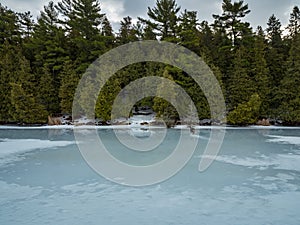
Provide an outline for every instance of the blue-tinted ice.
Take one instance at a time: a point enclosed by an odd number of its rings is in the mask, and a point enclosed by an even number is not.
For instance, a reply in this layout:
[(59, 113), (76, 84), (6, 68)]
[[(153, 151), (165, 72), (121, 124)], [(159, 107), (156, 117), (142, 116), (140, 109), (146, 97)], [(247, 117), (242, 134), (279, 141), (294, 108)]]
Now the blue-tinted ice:
[[(233, 225), (256, 225), (261, 224), (284, 225), (300, 225), (300, 129), (227, 129), (224, 142), (219, 155), (207, 171), (201, 173), (197, 171), (199, 162), (203, 152), (211, 130), (202, 128), (200, 134), (199, 145), (193, 157), (184, 169), (175, 176), (167, 181), (160, 184), (141, 188), (125, 187), (106, 180), (93, 171), (83, 159), (75, 143), (73, 132), (67, 129), (0, 129), (0, 224), (7, 225), (39, 225), (43, 224), (64, 225), (102, 224), (107, 225), (164, 225), (168, 224), (197, 225), (201, 224), (214, 225), (224, 224)], [(159, 161), (169, 155), (177, 142), (180, 131), (169, 129), (164, 143), (156, 151), (146, 152), (137, 152), (128, 150), (118, 142), (112, 130), (107, 129), (98, 131), (105, 143), (110, 146), (111, 154), (124, 161), (143, 165)]]

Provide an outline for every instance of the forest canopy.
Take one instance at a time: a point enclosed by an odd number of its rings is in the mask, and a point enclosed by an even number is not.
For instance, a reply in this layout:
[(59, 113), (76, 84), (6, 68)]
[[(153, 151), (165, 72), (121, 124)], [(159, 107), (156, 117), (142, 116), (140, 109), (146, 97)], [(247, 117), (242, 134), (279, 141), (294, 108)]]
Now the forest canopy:
[[(263, 118), (282, 120), (285, 125), (300, 125), (300, 9), (296, 5), (291, 12), (288, 27), (283, 27), (277, 16), (271, 14), (264, 30), (261, 26), (253, 28), (246, 18), (251, 12), (246, 2), (240, 1), (223, 0), (221, 15), (212, 15), (214, 20), (212, 24), (198, 20), (197, 12), (183, 9), (173, 0), (158, 0), (153, 8), (148, 7), (147, 17), (134, 19), (128, 16), (121, 21), (119, 30), (113, 30), (111, 23), (101, 8), (101, 0), (62, 0), (57, 3), (48, 2), (35, 20), (30, 12), (22, 13), (16, 12), (0, 4), (0, 123), (22, 123), (26, 124), (46, 123), (48, 116), (63, 114), (71, 114), (74, 94), (79, 81), (89, 65), (101, 55), (118, 46), (135, 41), (150, 40), (157, 40), (171, 42), (185, 47), (197, 54), (210, 66), (222, 88), (226, 103), (229, 123), (235, 125), (245, 125), (252, 124)], [(117, 72), (107, 83), (100, 93), (95, 108), (95, 115), (103, 120), (109, 120), (113, 102), (118, 93), (133, 80), (148, 76), (160, 76), (171, 80), (183, 87), (193, 100), (197, 108), (200, 119), (210, 118), (209, 105), (199, 86), (186, 73), (169, 65), (151, 62), (144, 62), (130, 65)], [(177, 118), (177, 114), (169, 103), (159, 98), (147, 98), (138, 103), (150, 106), (161, 116), (168, 118)]]

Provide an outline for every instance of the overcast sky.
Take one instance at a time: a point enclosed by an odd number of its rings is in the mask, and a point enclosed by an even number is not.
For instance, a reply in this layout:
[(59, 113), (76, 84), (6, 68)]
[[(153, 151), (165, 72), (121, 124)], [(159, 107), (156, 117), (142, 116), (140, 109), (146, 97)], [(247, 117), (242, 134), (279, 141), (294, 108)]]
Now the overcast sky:
[[(292, 8), (296, 5), (300, 7), (300, 0), (245, 0), (244, 2), (248, 4), (251, 12), (245, 19), (246, 21), (250, 22), (253, 28), (256, 28), (259, 24), (265, 28), (269, 17), (273, 14), (278, 18), (279, 18), (284, 27), (288, 22), (290, 13), (292, 12)], [(156, 0), (99, 0), (102, 10), (107, 16), (112, 23), (115, 29), (119, 26), (117, 25), (122, 18), (126, 16), (130, 16), (135, 20), (138, 16), (147, 18), (147, 6), (154, 7)], [(212, 14), (221, 14), (222, 10), (221, 8), (222, 0), (177, 0), (178, 5), (183, 9), (198, 11), (198, 16), (200, 21), (206, 20), (210, 22), (213, 22)], [(35, 18), (43, 8), (49, 1), (47, 0), (0, 0), (1, 4), (18, 12), (31, 11)], [(54, 0), (55, 3), (60, 0)]]

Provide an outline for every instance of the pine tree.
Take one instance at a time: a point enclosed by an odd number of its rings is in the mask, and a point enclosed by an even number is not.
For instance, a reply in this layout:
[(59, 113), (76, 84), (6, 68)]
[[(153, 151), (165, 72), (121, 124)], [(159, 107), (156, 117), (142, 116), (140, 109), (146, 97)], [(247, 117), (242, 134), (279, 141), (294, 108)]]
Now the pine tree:
[(130, 43), (128, 42), (133, 42), (138, 40), (137, 36), (137, 32), (134, 28), (132, 22), (132, 18), (128, 16), (129, 17), (124, 17), (120, 24), (121, 25), (120, 28), (119, 33), (117, 39), (118, 44), (122, 45), (123, 44)]
[(91, 63), (101, 55), (106, 50), (105, 43), (101, 34), (101, 24), (105, 18), (105, 15), (101, 13), (101, 9), (100, 4), (98, 0), (62, 0), (62, 2), (59, 2), (56, 8), (59, 11), (63, 18), (60, 22), (64, 27), (66, 33), (69, 40), (69, 45), (68, 52), (72, 61), (75, 61), (78, 66), (77, 68), (80, 73), (84, 73), (89, 64)]
[(249, 74), (248, 70), (250, 66), (249, 58), (249, 54), (245, 48), (245, 47), (241, 46), (237, 51), (235, 55), (234, 63), (233, 68), (227, 89), (228, 101), (228, 109), (230, 110), (236, 107), (238, 104), (247, 102), (249, 101), (249, 97), (254, 93), (255, 87), (253, 82)]
[(3, 60), (0, 61), (2, 63), (1, 68), (1, 77), (2, 77), (1, 81), (5, 81), (7, 83), (1, 83), (1, 87), (3, 98), (3, 109), (1, 106), (1, 120), (5, 122), (35, 123), (45, 123), (47, 119), (47, 113), (41, 104), (37, 103), (35, 95), (36, 91), (35, 78), (31, 70), (30, 64), (28, 60), (22, 55), (22, 51), (21, 47), (17, 46), (11, 46), (6, 42), (4, 49), (6, 50), (4, 56)]
[(157, 40), (157, 38), (155, 32), (151, 27), (151, 26), (146, 24), (143, 28), (142, 39), (143, 40)]
[(197, 17), (197, 12), (195, 11), (188, 11), (186, 10), (181, 14), (180, 19), (180, 24), (178, 29), (179, 31), (180, 44), (195, 52), (195, 53), (199, 53), (200, 51), (199, 47), (200, 43), (200, 33), (198, 29), (198, 25), (199, 25)]
[(114, 79), (110, 79), (105, 85), (102, 89), (98, 97), (96, 104), (95, 111), (96, 117), (103, 120), (103, 121), (107, 121), (111, 120), (111, 114), (112, 108), (114, 101), (117, 96), (117, 95), (121, 90), (120, 85), (120, 81), (116, 78)]
[[(199, 33), (200, 39), (200, 51), (201, 55), (203, 54), (207, 57), (214, 61), (214, 64), (217, 65), (221, 62), (222, 55), (222, 51), (226, 49), (227, 47), (225, 46), (230, 46), (228, 49), (232, 48), (231, 47), (231, 43), (229, 39), (227, 38), (225, 30), (224, 30), (217, 26), (212, 25), (213, 29), (211, 27), (208, 23), (207, 21), (203, 21), (200, 25), (199, 29), (200, 35)], [(227, 56), (227, 63), (228, 61), (228, 54), (226, 54)]]
[(274, 14), (269, 18), (267, 30), (268, 46), (266, 53), (266, 58), (270, 74), (271, 87), (269, 99), (270, 101), (270, 107), (271, 111), (275, 111), (279, 108), (279, 103), (276, 98), (278, 90), (278, 86), (283, 78), (283, 74), (285, 73), (285, 63), (288, 53), (284, 44), (281, 35), (282, 37), (281, 23), (279, 19), (278, 20)]
[(255, 124), (258, 120), (261, 102), (260, 96), (256, 93), (252, 95), (251, 96), (247, 102), (238, 104), (238, 106), (232, 111), (228, 114), (227, 119), (227, 120), (229, 124), (242, 126)]
[(147, 24), (154, 30), (158, 33), (157, 34), (161, 39), (166, 41), (177, 42), (177, 37), (178, 23), (179, 17), (178, 19), (178, 14), (180, 10), (180, 6), (179, 8), (175, 0), (157, 0), (156, 2), (156, 6), (153, 8), (148, 7), (148, 11), (147, 13), (150, 19), (151, 20), (147, 20), (140, 18), (139, 19)]
[(58, 75), (62, 70), (65, 61), (69, 58), (66, 51), (67, 45), (67, 41), (65, 37), (64, 31), (58, 26), (58, 13), (55, 9), (54, 3), (50, 2), (47, 6), (44, 7), (44, 11), (42, 11), (40, 16), (35, 27), (31, 45), (27, 46), (34, 52), (34, 59), (32, 59), (32, 63), (34, 66), (34, 70), (37, 75), (37, 79), (40, 79), (39, 74), (43, 74), (42, 68), (46, 67), (54, 75), (54, 79), (58, 87), (59, 85), (59, 80)]
[(281, 118), (290, 123), (300, 123), (300, 83), (300, 54), (299, 56), (300, 48), (300, 34), (297, 34), (293, 40), (292, 45), (287, 62), (287, 69), (284, 74), (284, 77), (281, 83), (276, 100), (280, 102), (281, 104), (279, 108), (279, 114)]
[(34, 29), (35, 25), (36, 25), (32, 15), (30, 11), (23, 13), (18, 13), (18, 22), (19, 32), (21, 37), (21, 41), (20, 41), (23, 53), (27, 60), (28, 59), (31, 63), (32, 66), (35, 56), (35, 53), (32, 48), (32, 44), (33, 38)]
[(53, 2), (49, 2), (49, 5), (45, 6), (38, 19), (37, 23), (34, 27), (34, 32), (32, 35), (31, 41), (24, 46), (34, 55), (30, 58), (33, 72), (35, 76), (36, 84), (38, 84), (38, 102), (43, 105), (47, 109), (49, 114), (60, 113), (59, 100), (59, 91), (61, 79), (60, 78), (60, 73), (62, 72), (65, 61), (69, 60), (68, 51), (67, 53), (68, 44), (63, 30), (58, 23), (58, 13)]
[(272, 47), (281, 47), (282, 45), (282, 37), (281, 23), (279, 19), (278, 20), (274, 14), (269, 18), (269, 20), (267, 24), (268, 26), (266, 30), (268, 35), (269, 40)]
[(40, 76), (40, 79), (38, 84), (37, 93), (37, 100), (40, 104), (44, 106), (50, 116), (56, 113), (60, 112), (59, 100), (59, 96), (57, 91), (57, 87), (56, 87), (54, 74), (51, 73), (47, 67), (44, 67)]
[[(160, 86), (158, 86), (157, 91), (157, 96), (162, 96), (160, 97), (155, 97), (153, 101), (153, 108), (156, 113), (158, 118), (162, 118), (165, 122), (168, 127), (172, 126), (175, 122), (178, 117), (178, 114), (171, 102), (176, 102), (176, 97), (175, 87), (171, 86), (165, 87), (166, 83), (162, 82)], [(163, 73), (163, 78), (169, 79), (170, 81), (174, 81), (173, 77), (171, 76), (169, 72), (170, 68), (166, 67)], [(162, 98), (164, 95), (164, 97), (168, 96), (168, 101)]]
[(42, 105), (37, 103), (35, 98), (32, 94), (28, 94), (24, 89), (22, 84), (11, 83), (11, 103), (13, 107), (13, 111), (10, 112), (13, 121), (16, 122), (28, 124), (33, 124), (38, 123), (45, 124), (47, 121), (47, 112), (43, 107)]
[(111, 24), (107, 18), (105, 15), (102, 24), (102, 29), (101, 34), (103, 37), (105, 44), (106, 49), (110, 49), (113, 48), (114, 44), (115, 37), (113, 31), (112, 25)]
[(104, 18), (104, 14), (100, 13), (101, 9), (98, 0), (63, 0), (56, 5), (56, 9), (63, 15), (63, 20), (60, 20), (60, 23), (64, 25), (66, 30), (70, 32), (70, 36), (75, 36), (73, 37), (79, 36), (87, 40), (94, 40), (99, 32), (100, 27), (99, 27), (101, 23)]
[(60, 102), (61, 112), (70, 114), (72, 113), (73, 101), (76, 89), (79, 83), (81, 76), (76, 72), (76, 68), (74, 64), (70, 62), (66, 62), (63, 69), (62, 73), (60, 74), (61, 80), (61, 85), (59, 91), (59, 97), (61, 100)]
[(16, 13), (8, 8), (1, 5), (1, 2), (0, 5), (0, 49), (6, 40), (8, 42), (11, 44), (15, 44), (19, 42), (20, 40), (20, 29), (18, 21), (18, 17)]
[[(30, 64), (28, 60), (23, 56), (21, 46), (13, 46), (6, 42), (5, 41), (3, 48), (3, 52), (1, 52), (2, 58), (0, 61), (0, 74), (1, 72), (0, 86), (2, 103), (0, 107), (0, 121), (7, 122), (21, 122), (15, 120), (16, 116), (15, 107), (12, 102), (11, 94), (12, 88), (11, 84), (21, 85), (25, 93), (31, 96), (36, 93), (36, 89), (35, 78), (31, 70)], [(38, 107), (35, 103), (35, 97), (31, 97), (33, 98), (33, 102), (31, 101), (27, 102), (28, 106), (28, 110), (31, 107)], [(29, 111), (25, 111), (25, 113), (29, 114)], [(34, 105), (29, 105), (32, 103)]]
[(208, 49), (204, 48), (204, 52), (206, 55), (210, 55), (213, 60), (215, 65), (220, 69), (223, 75), (223, 82), (226, 86), (228, 84), (228, 80), (230, 76), (230, 69), (232, 66), (232, 62), (234, 58), (234, 51), (232, 51), (232, 41), (231, 41), (226, 33), (226, 29), (221, 25), (220, 26), (220, 21), (216, 20), (215, 19), (213, 26), (212, 34), (211, 46), (209, 46)]
[(290, 36), (294, 37), (295, 36), (299, 33), (300, 33), (300, 9), (296, 5), (293, 9), (292, 13), (290, 14), (290, 18), (289, 22), (288, 29), (290, 33)]
[(13, 46), (8, 43), (8, 41), (5, 41), (1, 50), (0, 71), (0, 97), (1, 101), (0, 108), (0, 121), (2, 122), (6, 122), (10, 121), (9, 110), (11, 109), (10, 92), (10, 87), (9, 83), (15, 80), (15, 61), (14, 50)]
[(223, 0), (223, 2), (222, 6), (223, 12), (221, 16), (219, 15), (213, 15), (214, 18), (219, 21), (220, 25), (224, 27), (227, 31), (231, 39), (233, 46), (236, 46), (241, 35), (243, 30), (242, 29), (248, 26), (247, 25), (246, 23), (241, 22), (241, 18), (243, 18), (248, 14), (251, 12), (248, 8), (248, 4), (244, 5), (244, 1), (240, 1), (232, 3), (231, 0)]
[(255, 37), (254, 55), (253, 72), (254, 82), (255, 80), (254, 86), (256, 83), (256, 92), (260, 97), (262, 102), (260, 112), (261, 116), (268, 117), (270, 114), (270, 104), (269, 100), (271, 88), (270, 83), (271, 85), (268, 66), (265, 57), (265, 51), (267, 47), (266, 44), (265, 37), (263, 31), (261, 27), (258, 27), (258, 31), (256, 36)]
[(20, 13), (18, 14), (19, 20), (19, 26), (23, 37), (23, 41), (25, 38), (25, 40), (31, 37), (33, 31), (34, 25), (34, 20), (31, 18), (33, 17), (29, 11), (24, 13)]

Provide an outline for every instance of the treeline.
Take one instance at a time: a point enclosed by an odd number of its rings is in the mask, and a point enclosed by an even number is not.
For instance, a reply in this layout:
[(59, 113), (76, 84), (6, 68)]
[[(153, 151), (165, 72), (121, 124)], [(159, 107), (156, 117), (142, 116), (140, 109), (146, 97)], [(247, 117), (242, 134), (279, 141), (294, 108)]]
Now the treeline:
[[(101, 3), (97, 0), (63, 0), (56, 4), (50, 2), (41, 12), (36, 21), (30, 12), (18, 13), (0, 4), (0, 122), (5, 123), (46, 123), (48, 115), (72, 112), (72, 103), (75, 90), (81, 77), (90, 64), (102, 54), (118, 46), (131, 42), (143, 40), (163, 40), (181, 45), (201, 56), (214, 72), (222, 87), (226, 101), (228, 113), (227, 118), (230, 124), (242, 125), (253, 124), (260, 118), (270, 118), (280, 120), (287, 124), (300, 124), (300, 10), (296, 5), (291, 12), (288, 27), (283, 27), (275, 15), (270, 16), (265, 31), (261, 27), (253, 28), (246, 18), (250, 11), (247, 4), (242, 1), (223, 0), (222, 6), (223, 10), (222, 15), (213, 15), (214, 21), (211, 25), (206, 21), (198, 21), (197, 12), (184, 10), (173, 0), (158, 0), (153, 8), (148, 7), (148, 18), (139, 18), (135, 24), (129, 16), (122, 20), (118, 31), (113, 30), (110, 22), (101, 8)], [(192, 98), (198, 110), (200, 119), (210, 118), (209, 106), (202, 91), (188, 75), (176, 68), (158, 63), (147, 62), (130, 65), (118, 72), (105, 86), (100, 93), (96, 106), (96, 117), (109, 121), (112, 103), (118, 92), (133, 80), (147, 76), (161, 76), (172, 80), (181, 85)], [(169, 118), (176, 118), (177, 114), (172, 106), (160, 98), (148, 98), (139, 103), (152, 106), (159, 115)]]

